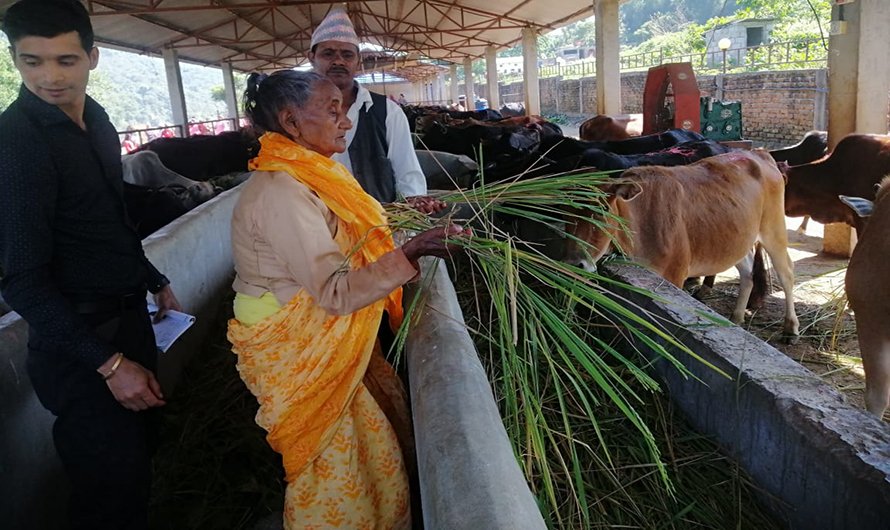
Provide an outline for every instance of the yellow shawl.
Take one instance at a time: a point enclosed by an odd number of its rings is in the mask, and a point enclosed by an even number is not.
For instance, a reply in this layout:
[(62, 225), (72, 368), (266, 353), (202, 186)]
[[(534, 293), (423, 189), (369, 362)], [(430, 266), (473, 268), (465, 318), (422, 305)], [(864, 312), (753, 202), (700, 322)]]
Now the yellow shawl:
[[(279, 312), (249, 327), (233, 319), (229, 324), (229, 338), (239, 358), (239, 372), (247, 385), (261, 403), (256, 422), (268, 431), (268, 440), (273, 449), (282, 454), (288, 481), (295, 479), (329, 444), (367, 370), (383, 309), (389, 313), (391, 325), (397, 326), (402, 320), (402, 289), (397, 289), (386, 298), (346, 316), (329, 315), (319, 308), (303, 289)], [(267, 132), (260, 138), (261, 148), (259, 156), (250, 163), (250, 170), (284, 171), (314, 191), (339, 219), (337, 242), (353, 268), (359, 268), (375, 261), (395, 247), (381, 205), (364, 191), (344, 166), (326, 157), (302, 147), (280, 134)]]

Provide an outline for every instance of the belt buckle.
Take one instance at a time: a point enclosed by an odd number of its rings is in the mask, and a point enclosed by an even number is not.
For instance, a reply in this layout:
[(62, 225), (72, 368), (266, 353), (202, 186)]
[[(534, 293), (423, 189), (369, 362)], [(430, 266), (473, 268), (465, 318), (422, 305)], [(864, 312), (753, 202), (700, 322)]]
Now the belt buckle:
[(123, 311), (132, 307), (135, 302), (134, 300), (140, 296), (135, 293), (124, 294), (120, 299), (120, 310)]

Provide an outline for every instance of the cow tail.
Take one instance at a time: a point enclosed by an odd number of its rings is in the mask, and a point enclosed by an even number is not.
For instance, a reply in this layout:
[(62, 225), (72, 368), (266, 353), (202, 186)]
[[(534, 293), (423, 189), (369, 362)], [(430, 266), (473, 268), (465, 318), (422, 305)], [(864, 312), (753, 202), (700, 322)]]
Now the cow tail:
[(755, 252), (753, 266), (753, 288), (747, 304), (747, 309), (756, 310), (761, 308), (769, 291), (769, 277), (766, 270), (762, 246), (758, 241), (755, 246)]

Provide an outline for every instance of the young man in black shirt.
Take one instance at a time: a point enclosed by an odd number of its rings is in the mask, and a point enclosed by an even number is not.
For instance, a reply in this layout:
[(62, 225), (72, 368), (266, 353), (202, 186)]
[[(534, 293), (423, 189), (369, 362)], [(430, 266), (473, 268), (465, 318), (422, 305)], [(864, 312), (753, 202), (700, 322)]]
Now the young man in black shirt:
[(89, 75), (99, 59), (88, 14), (78, 0), (23, 0), (7, 9), (2, 28), (11, 42), (10, 51), (23, 83), (18, 97), (0, 117), (0, 266), (3, 272), (0, 288), (5, 299), (30, 325), (28, 371), (39, 399), (57, 418), (52, 429), (56, 447), (71, 482), (70, 517), (73, 529), (146, 529), (153, 425), (151, 409), (164, 405), (164, 397), (154, 373), (157, 352), (145, 301), (146, 289), (155, 293), (160, 312), (180, 308), (166, 278), (146, 260), (139, 238), (127, 219), (122, 193), (122, 173), (118, 137), (103, 108), (85, 94)]

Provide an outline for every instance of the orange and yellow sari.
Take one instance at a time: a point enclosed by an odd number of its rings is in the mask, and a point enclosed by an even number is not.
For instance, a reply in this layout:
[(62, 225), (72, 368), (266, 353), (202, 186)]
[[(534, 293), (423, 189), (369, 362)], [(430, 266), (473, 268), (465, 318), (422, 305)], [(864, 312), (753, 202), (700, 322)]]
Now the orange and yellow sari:
[[(286, 529), (307, 528), (389, 529), (411, 527), (411, 517), (406, 466), (394, 425), (409, 420), (400, 381), (379, 353), (377, 330), (385, 309), (393, 326), (402, 319), (401, 288), (385, 298), (346, 316), (329, 315), (303, 289), (279, 311), (248, 327), (236, 319), (229, 321), (228, 336), (238, 357), (238, 372), (261, 404), (255, 421), (268, 432), (267, 441), (283, 458), (287, 483), (284, 519)], [(260, 155), (251, 162), (251, 170), (284, 171), (314, 191), (339, 219), (336, 241), (354, 269), (370, 263), (394, 248), (381, 205), (366, 193), (342, 165), (298, 145), (276, 132), (262, 136)]]

